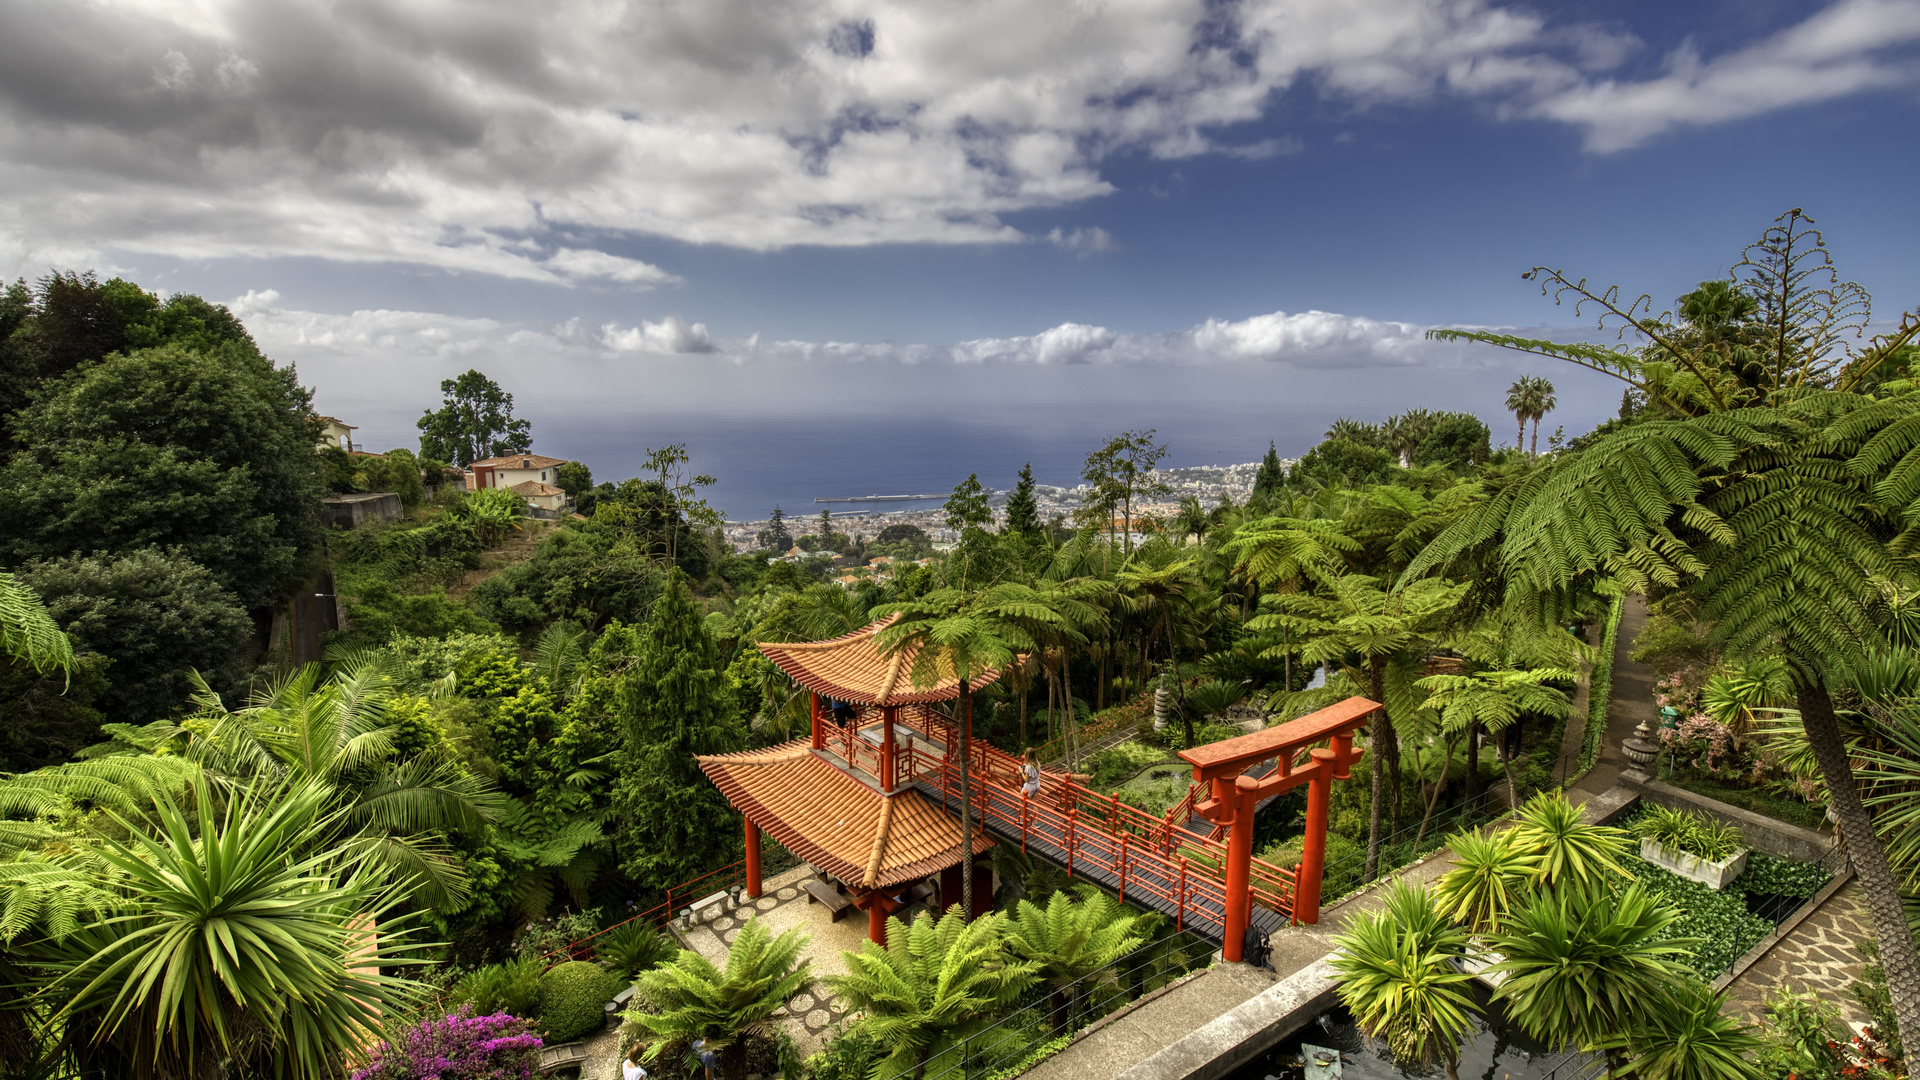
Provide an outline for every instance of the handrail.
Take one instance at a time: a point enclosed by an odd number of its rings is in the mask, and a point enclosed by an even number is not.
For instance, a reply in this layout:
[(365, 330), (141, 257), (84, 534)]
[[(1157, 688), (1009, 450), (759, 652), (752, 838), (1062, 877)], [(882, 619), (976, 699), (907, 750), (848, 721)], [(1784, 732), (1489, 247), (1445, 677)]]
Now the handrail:
[(575, 958), (584, 958), (591, 955), (592, 943), (597, 939), (618, 929), (646, 919), (655, 926), (663, 926), (672, 919), (676, 906), (687, 903), (694, 899), (744, 883), (745, 861), (740, 860), (667, 888), (665, 900), (617, 923), (543, 954), (541, 959), (543, 963), (563, 953)]

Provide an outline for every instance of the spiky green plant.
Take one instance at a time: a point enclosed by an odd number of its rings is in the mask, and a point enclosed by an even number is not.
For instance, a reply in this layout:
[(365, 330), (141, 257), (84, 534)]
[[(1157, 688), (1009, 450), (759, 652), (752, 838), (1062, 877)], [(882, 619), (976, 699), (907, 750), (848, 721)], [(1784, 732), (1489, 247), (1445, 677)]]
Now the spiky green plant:
[(1559, 1047), (1588, 1047), (1645, 1022), (1665, 993), (1687, 971), (1677, 958), (1688, 953), (1691, 942), (1668, 935), (1679, 915), (1635, 883), (1614, 895), (1598, 884), (1537, 890), (1509, 913), (1501, 929), (1489, 936), (1490, 946), (1504, 958), (1488, 970), (1506, 976), (1495, 996), (1509, 1002), (1510, 1014), (1531, 1036)]
[(892, 1048), (883, 1066), (896, 1075), (911, 1069), (916, 1078), (924, 1076), (928, 1064), (942, 1045), (960, 1039), (1007, 1008), (1035, 978), (1039, 964), (1014, 958), (1005, 950), (1006, 918), (997, 912), (969, 922), (957, 904), (938, 919), (920, 918), (909, 927), (897, 918), (888, 918), (886, 947), (868, 941), (859, 952), (842, 953), (849, 973), (824, 980), (850, 1012), (863, 1013), (858, 1029), (879, 1045)]
[(326, 785), (309, 781), (232, 791), (221, 802), (206, 783), (199, 786), (190, 810), (162, 797), (151, 831), (122, 822), (73, 853), (75, 864), (122, 898), (111, 913), (35, 943), (36, 964), (53, 975), (42, 992), (62, 1021), (96, 1031), (89, 1053), (111, 1049), (140, 1077), (194, 1075), (204, 1060), (226, 1058), (245, 1075), (338, 1077), (349, 1069), (341, 1050), (376, 1043), (384, 1014), (403, 1012), (421, 1002), (425, 985), (393, 973), (410, 962), (403, 918), (389, 918), (399, 895), (336, 848), (314, 851), (309, 837), (330, 834), (344, 811), (332, 805)]
[(1458, 833), (1448, 841), (1453, 857), (1452, 867), (1435, 882), (1434, 891), (1438, 909), (1476, 935), (1497, 930), (1502, 919), (1535, 883), (1540, 856), (1519, 849), (1511, 830), (1500, 830), (1485, 835), (1469, 830)]
[(1601, 885), (1609, 876), (1632, 877), (1619, 860), (1631, 853), (1627, 833), (1623, 829), (1586, 823), (1579, 807), (1572, 805), (1561, 791), (1539, 792), (1522, 807), (1510, 832), (1515, 849), (1536, 857), (1535, 879), (1547, 886), (1568, 885), (1583, 889)]
[(1429, 1064), (1439, 1059), (1452, 1079), (1457, 1080), (1459, 1038), (1472, 1028), (1470, 1014), (1479, 1010), (1465, 989), (1473, 976), (1455, 966), (1467, 946), (1467, 934), (1447, 920), (1426, 890), (1398, 881), (1389, 888), (1384, 906), (1356, 915), (1334, 942), (1338, 949), (1329, 962), (1339, 974), (1337, 993), (1365, 1033), (1385, 1040), (1393, 1056), (1403, 1064)]
[(1637, 1027), (1598, 1041), (1593, 1048), (1626, 1057), (1621, 1073), (1643, 1080), (1758, 1080), (1764, 1074), (1755, 1063), (1769, 1045), (1751, 1027), (1723, 1011), (1723, 995), (1696, 979), (1682, 978), (1669, 987), (1660, 1006), (1643, 1018)]
[(719, 1074), (727, 1080), (741, 1080), (746, 1074), (746, 1039), (770, 1034), (774, 1013), (814, 982), (811, 967), (798, 958), (810, 936), (795, 928), (775, 937), (758, 918), (742, 927), (729, 951), (724, 971), (693, 951), (682, 950), (674, 961), (640, 974), (635, 995), (654, 1011), (635, 1007), (624, 1016), (645, 1035), (645, 1061), (655, 1061), (670, 1047), (689, 1047), (698, 1038), (719, 1055)]
[(1695, 812), (1652, 804), (1633, 823), (1634, 834), (1670, 850), (1683, 851), (1710, 862), (1717, 862), (1730, 857), (1738, 851), (1742, 842), (1742, 835), (1737, 827)]

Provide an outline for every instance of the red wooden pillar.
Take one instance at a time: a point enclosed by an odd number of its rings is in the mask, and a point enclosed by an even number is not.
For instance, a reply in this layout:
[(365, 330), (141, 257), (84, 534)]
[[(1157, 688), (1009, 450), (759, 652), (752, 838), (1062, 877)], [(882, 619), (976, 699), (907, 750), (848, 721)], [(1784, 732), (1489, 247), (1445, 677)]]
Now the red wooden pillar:
[(1310, 752), (1317, 770), (1309, 783), (1301, 864), (1297, 872), (1294, 907), (1294, 922), (1304, 924), (1317, 924), (1323, 879), (1331, 784), (1339, 755), (1334, 750), (1316, 748)]
[(887, 942), (886, 935), (886, 922), (888, 915), (884, 904), (876, 900), (868, 907), (869, 923), (869, 939), (884, 948)]
[(762, 876), (760, 830), (758, 826), (749, 819), (744, 821), (745, 861), (746, 891), (749, 898), (757, 899), (762, 896)]
[(819, 694), (810, 692), (809, 696), (810, 700), (811, 744), (814, 750), (824, 749), (826, 745), (826, 737), (821, 700)]
[(993, 876), (990, 862), (976, 861), (973, 891), (973, 909), (970, 913), (970, 918), (978, 918), (993, 911)]
[(1233, 778), (1228, 795), (1231, 799), (1232, 814), (1227, 845), (1224, 906), (1223, 959), (1228, 962), (1242, 962), (1244, 940), (1250, 917), (1250, 867), (1252, 852), (1255, 801), (1247, 790), (1258, 784), (1253, 778), (1241, 776)]
[(942, 915), (949, 908), (961, 902), (963, 887), (962, 867), (960, 862), (941, 870), (939, 901)]
[(883, 727), (882, 750), (879, 781), (883, 792), (890, 792), (894, 789), (896, 775), (895, 746), (895, 723), (898, 707), (888, 705), (882, 707)]

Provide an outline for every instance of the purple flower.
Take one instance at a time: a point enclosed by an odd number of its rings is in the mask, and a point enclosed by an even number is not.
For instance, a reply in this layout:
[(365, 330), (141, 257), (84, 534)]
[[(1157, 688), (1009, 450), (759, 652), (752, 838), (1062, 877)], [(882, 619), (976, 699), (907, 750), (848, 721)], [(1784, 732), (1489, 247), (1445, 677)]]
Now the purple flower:
[(529, 1021), (502, 1013), (476, 1017), (465, 1007), (459, 1012), (423, 1022), (393, 1041), (379, 1045), (366, 1065), (352, 1074), (352, 1080), (521, 1080), (532, 1077), (542, 1043)]

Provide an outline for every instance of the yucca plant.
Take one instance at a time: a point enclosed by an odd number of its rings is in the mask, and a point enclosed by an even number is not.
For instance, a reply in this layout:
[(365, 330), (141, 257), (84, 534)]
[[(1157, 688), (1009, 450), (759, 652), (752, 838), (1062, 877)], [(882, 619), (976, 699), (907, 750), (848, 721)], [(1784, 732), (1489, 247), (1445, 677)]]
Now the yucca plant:
[(1535, 884), (1540, 856), (1520, 850), (1510, 829), (1483, 834), (1469, 830), (1458, 833), (1448, 841), (1453, 857), (1452, 867), (1435, 882), (1434, 894), (1438, 909), (1476, 935), (1495, 931), (1506, 914)]
[(217, 800), (209, 784), (199, 784), (191, 811), (162, 796), (152, 831), (124, 824), (75, 851), (73, 859), (123, 898), (111, 913), (33, 945), (37, 966), (53, 974), (43, 993), (70, 1029), (95, 1032), (86, 1053), (109, 1052), (121, 1058), (135, 1077), (198, 1075), (204, 1061), (228, 1059), (240, 1075), (338, 1077), (349, 1071), (341, 1050), (377, 1043), (384, 1015), (403, 1014), (420, 1002), (426, 985), (393, 973), (411, 962), (403, 918), (390, 917), (398, 897), (377, 875), (357, 868), (338, 848), (314, 851), (310, 836), (331, 834), (344, 810), (332, 807), (325, 785), (305, 782), (232, 791)]
[(1141, 926), (1143, 918), (1091, 886), (1083, 884), (1076, 888), (1077, 900), (1064, 891), (1054, 893), (1043, 907), (1022, 899), (1007, 929), (1006, 946), (1015, 954), (1034, 964), (1036, 975), (1053, 989), (1053, 1013), (1060, 1024), (1066, 1011), (1069, 988), (1141, 947), (1147, 941)]
[(920, 918), (909, 927), (897, 918), (888, 918), (886, 947), (868, 941), (859, 952), (842, 953), (849, 973), (824, 980), (848, 1011), (863, 1014), (857, 1029), (877, 1044), (891, 1049), (882, 1069), (891, 1074), (924, 1077), (929, 1062), (943, 1046), (964, 1038), (1010, 1006), (1035, 979), (1039, 964), (1013, 958), (1005, 949), (1006, 917), (997, 912), (969, 922), (957, 904), (938, 919)]
[(1510, 833), (1517, 850), (1536, 857), (1535, 878), (1546, 887), (1565, 885), (1584, 890), (1601, 885), (1609, 876), (1632, 877), (1619, 860), (1630, 853), (1626, 832), (1619, 828), (1586, 823), (1579, 808), (1570, 803), (1562, 792), (1557, 790), (1538, 793), (1520, 809)]
[(1643, 1080), (1757, 1080), (1765, 1074), (1754, 1063), (1769, 1046), (1751, 1027), (1723, 1011), (1723, 995), (1696, 979), (1682, 978), (1669, 987), (1657, 1008), (1651, 1010), (1636, 1027), (1597, 1041), (1593, 1048), (1626, 1057), (1621, 1073)]
[(1695, 812), (1652, 804), (1631, 824), (1634, 833), (1669, 850), (1683, 851), (1710, 862), (1718, 862), (1731, 857), (1741, 849), (1743, 836), (1737, 827)]
[(740, 930), (729, 951), (724, 971), (693, 951), (681, 950), (674, 961), (643, 973), (637, 981), (636, 998), (652, 1010), (637, 1007), (625, 1012), (625, 1019), (643, 1032), (646, 1062), (656, 1061), (670, 1047), (690, 1047), (695, 1040), (705, 1039), (707, 1048), (718, 1053), (719, 1073), (725, 1080), (742, 1080), (746, 1074), (746, 1039), (769, 1035), (774, 1014), (814, 982), (810, 966), (798, 958), (809, 937), (797, 928), (774, 937), (762, 921), (753, 918)]
[(1508, 1002), (1511, 1016), (1533, 1037), (1558, 1047), (1588, 1047), (1643, 1024), (1658, 1007), (1665, 991), (1687, 972), (1678, 958), (1688, 953), (1692, 941), (1668, 936), (1678, 915), (1635, 882), (1615, 895), (1601, 883), (1538, 890), (1513, 910), (1489, 942), (1504, 958), (1488, 970), (1505, 976), (1495, 996)]
[(1467, 934), (1449, 921), (1426, 891), (1399, 880), (1390, 887), (1383, 907), (1355, 915), (1345, 933), (1334, 938), (1337, 949), (1330, 962), (1339, 974), (1337, 993), (1365, 1033), (1385, 1040), (1395, 1059), (1404, 1064), (1426, 1065), (1439, 1060), (1452, 1080), (1458, 1080), (1458, 1049), (1460, 1038), (1473, 1028), (1470, 1014), (1479, 1010), (1465, 988), (1473, 976), (1455, 966), (1467, 946)]

